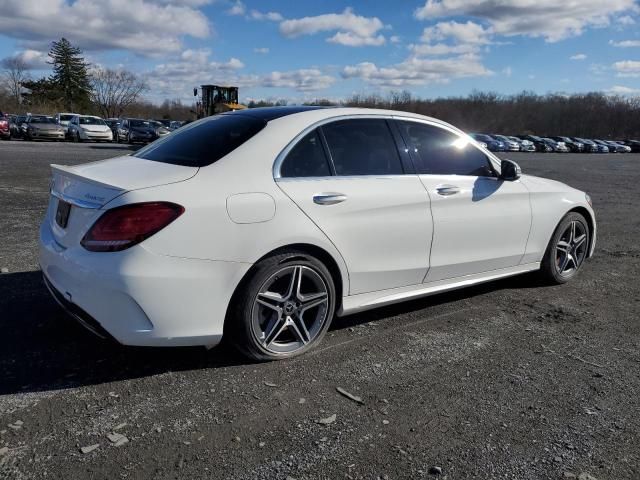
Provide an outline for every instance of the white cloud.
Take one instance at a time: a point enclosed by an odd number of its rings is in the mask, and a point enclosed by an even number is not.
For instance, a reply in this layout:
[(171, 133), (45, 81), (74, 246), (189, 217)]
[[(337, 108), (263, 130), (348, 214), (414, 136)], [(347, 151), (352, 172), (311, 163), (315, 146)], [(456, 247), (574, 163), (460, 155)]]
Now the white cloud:
[(50, 41), (64, 36), (85, 50), (123, 49), (144, 55), (163, 54), (182, 50), (182, 36), (205, 38), (210, 34), (210, 27), (206, 16), (195, 7), (205, 4), (206, 0), (184, 0), (170, 3), (164, 0), (77, 0), (73, 3), (62, 0), (0, 0), (0, 30), (3, 35), (21, 40), (24, 45), (31, 49), (47, 50)]
[(414, 16), (421, 20), (458, 15), (463, 15), (486, 20), (496, 34), (509, 36), (514, 35), (525, 35), (535, 37), (543, 37), (549, 42), (559, 41), (565, 38), (582, 34), (585, 28), (609, 25), (613, 15), (636, 10), (635, 0), (570, 0), (562, 2), (553, 0), (426, 0), (423, 6), (414, 10)]
[(210, 59), (211, 53), (209, 49), (190, 49), (185, 51), (171, 61), (157, 65), (149, 72), (145, 76), (156, 99), (169, 98), (181, 98), (188, 100), (191, 89), (211, 79), (222, 84), (235, 85), (244, 88), (260, 87), (275, 88), (289, 88), (302, 92), (313, 92), (327, 88), (337, 81), (335, 77), (325, 74), (318, 68), (312, 68), (288, 71), (277, 71), (264, 74), (242, 74), (241, 71), (245, 66), (243, 62), (236, 58), (231, 58), (226, 61), (214, 61)]
[(269, 21), (279, 22), (284, 20), (284, 17), (280, 13), (276, 12), (269, 12), (263, 13), (257, 10), (252, 10), (249, 14), (249, 18), (253, 20), (257, 20), (262, 21), (266, 20)]
[(621, 48), (625, 48), (640, 47), (640, 40), (627, 40), (616, 42), (612, 40), (608, 42), (610, 43), (609, 44), (615, 47)]
[(640, 77), (640, 61), (625, 60), (623, 61), (615, 62), (612, 67), (617, 73), (617, 77)]
[(265, 47), (257, 47), (253, 49), (254, 53), (264, 54), (268, 54), (270, 50), (269, 48)]
[(447, 22), (440, 22), (433, 26), (425, 28), (421, 37), (422, 42), (442, 41), (449, 39), (460, 44), (486, 44), (490, 43), (491, 29), (486, 29), (481, 25), (468, 20), (466, 23), (460, 23), (453, 21)]
[(320, 90), (330, 87), (335, 81), (335, 77), (323, 74), (322, 71), (316, 68), (304, 69), (283, 72), (275, 71), (261, 77), (257, 80), (257, 85), (265, 87), (291, 88), (303, 92), (308, 92)]
[(49, 70), (52, 66), (46, 62), (50, 60), (47, 52), (31, 49), (27, 49), (16, 53), (10, 57), (7, 57), (5, 60), (12, 58), (16, 58), (21, 60), (27, 70)]
[(582, 61), (587, 59), (587, 55), (585, 54), (579, 53), (581, 54), (576, 54), (570, 57), (569, 56), (570, 60), (577, 61)]
[(385, 27), (381, 20), (376, 17), (366, 17), (355, 14), (351, 8), (347, 8), (341, 13), (337, 14), (333, 13), (286, 20), (280, 24), (280, 31), (285, 37), (293, 38), (305, 35), (312, 35), (321, 32), (338, 31), (335, 35), (329, 37), (327, 41), (348, 46), (378, 46), (385, 43), (385, 37), (379, 33)]
[(389, 67), (380, 67), (370, 62), (365, 62), (352, 66), (346, 66), (341, 73), (345, 79), (358, 78), (374, 85), (386, 87), (401, 87), (423, 85), (438, 83), (448, 83), (451, 79), (470, 77), (486, 76), (493, 74), (481, 64), (479, 58), (474, 55), (463, 55), (457, 57), (442, 59), (423, 59), (415, 57), (411, 57), (400, 63)]
[(640, 95), (640, 89), (617, 85), (610, 88), (607, 92), (614, 95), (633, 96)]
[(618, 25), (628, 26), (636, 24), (636, 22), (632, 17), (628, 15), (624, 15), (615, 20)]
[(396, 44), (401, 42), (401, 38), (399, 36), (395, 35), (391, 36), (390, 36), (389, 40), (391, 44)]
[(242, 1), (238, 0), (236, 1), (235, 1), (231, 8), (227, 9), (227, 14), (234, 16), (244, 15), (246, 12), (246, 7)]
[(472, 44), (464, 45), (451, 45), (440, 43), (436, 44), (413, 44), (408, 47), (415, 55), (422, 56), (438, 56), (456, 54), (454, 55), (476, 53), (479, 49), (477, 45)]
[(505, 67), (502, 71), (503, 74), (508, 77), (511, 77), (513, 72), (512, 68), (509, 66), (507, 67)]

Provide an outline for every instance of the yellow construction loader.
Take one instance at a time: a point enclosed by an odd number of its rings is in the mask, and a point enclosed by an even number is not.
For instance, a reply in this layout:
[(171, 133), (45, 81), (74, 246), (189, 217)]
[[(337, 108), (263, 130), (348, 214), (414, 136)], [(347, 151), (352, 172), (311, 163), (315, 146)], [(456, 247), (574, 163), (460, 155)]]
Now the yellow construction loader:
[[(208, 85), (202, 85), (200, 89), (200, 97), (197, 103), (197, 117), (201, 118), (225, 112), (248, 108), (244, 105), (238, 103), (238, 87), (230, 86)], [(198, 89), (194, 87), (194, 96), (198, 96)]]

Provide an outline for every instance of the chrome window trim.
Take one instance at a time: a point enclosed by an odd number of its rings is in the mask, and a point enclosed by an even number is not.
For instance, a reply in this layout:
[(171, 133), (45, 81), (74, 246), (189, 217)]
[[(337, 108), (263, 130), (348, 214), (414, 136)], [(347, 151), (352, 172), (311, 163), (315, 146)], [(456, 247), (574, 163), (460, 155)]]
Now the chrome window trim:
[[(500, 173), (500, 160), (487, 150), (485, 150), (471, 137), (463, 132), (459, 131), (444, 123), (436, 120), (417, 118), (400, 114), (396, 115), (368, 113), (361, 114), (349, 114), (334, 116), (320, 120), (306, 127), (288, 143), (286, 147), (279, 153), (274, 162), (272, 171), (275, 182), (284, 181), (291, 181), (313, 179), (332, 179), (347, 178), (351, 179), (356, 178), (385, 178), (402, 177), (415, 174), (408, 174), (400, 175), (396, 174), (388, 175), (359, 175), (349, 176), (341, 175), (317, 177), (282, 177), (280, 171), (282, 164), (289, 153), (297, 144), (301, 140), (310, 132), (315, 129), (324, 125), (337, 121), (357, 119), (378, 119), (408, 121), (425, 124), (446, 130), (459, 138), (465, 137), (470, 143), (482, 153), (487, 156), (498, 174)], [(405, 152), (409, 151), (405, 147)]]

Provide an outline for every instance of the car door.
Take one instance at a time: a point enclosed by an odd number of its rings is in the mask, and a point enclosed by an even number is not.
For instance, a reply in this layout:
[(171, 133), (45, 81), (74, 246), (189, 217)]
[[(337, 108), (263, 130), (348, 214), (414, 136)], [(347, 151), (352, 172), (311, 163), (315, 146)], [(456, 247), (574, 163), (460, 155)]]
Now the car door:
[(348, 268), (350, 283), (349, 295), (413, 285), (421, 284), (429, 266), (429, 252), (432, 234), (432, 222), (428, 195), (416, 174), (408, 172), (409, 159), (404, 150), (399, 151), (387, 119), (379, 118), (355, 118), (332, 121), (305, 134), (287, 153), (276, 175), (277, 184), (326, 235), (340, 252)]
[(440, 125), (406, 120), (398, 121), (399, 128), (409, 148), (420, 178), (429, 194), (434, 227), (429, 270), (424, 282), (430, 282), (486, 272), (515, 266), (519, 264), (524, 254), (531, 225), (531, 213), (528, 189), (519, 181), (502, 181), (495, 172), (499, 167), (497, 162), (493, 163), (485, 152), (467, 137)]

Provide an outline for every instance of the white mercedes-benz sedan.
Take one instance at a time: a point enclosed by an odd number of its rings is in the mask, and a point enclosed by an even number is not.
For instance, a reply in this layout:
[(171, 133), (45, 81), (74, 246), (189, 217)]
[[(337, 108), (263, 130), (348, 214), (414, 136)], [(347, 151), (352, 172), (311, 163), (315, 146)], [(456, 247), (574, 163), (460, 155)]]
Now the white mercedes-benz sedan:
[(596, 222), (589, 196), (559, 182), (522, 174), (514, 162), (497, 158), (460, 130), (436, 119), (404, 112), (345, 108), (277, 107), (229, 113), (202, 119), (178, 130), (131, 155), (70, 167), (53, 165), (50, 202), (40, 233), (40, 262), (46, 284), (57, 301), (82, 324), (100, 336), (114, 338), (122, 344), (151, 346), (216, 345), (224, 336), (251, 358), (262, 360), (285, 358), (302, 353), (319, 343), (334, 317), (535, 270), (551, 282), (563, 283), (575, 276), (595, 248)]

